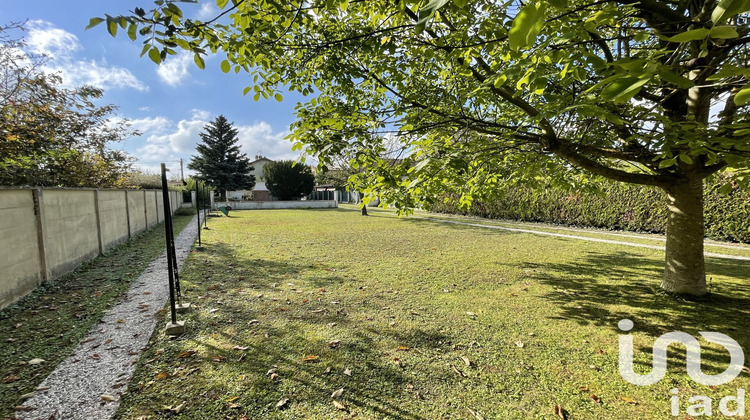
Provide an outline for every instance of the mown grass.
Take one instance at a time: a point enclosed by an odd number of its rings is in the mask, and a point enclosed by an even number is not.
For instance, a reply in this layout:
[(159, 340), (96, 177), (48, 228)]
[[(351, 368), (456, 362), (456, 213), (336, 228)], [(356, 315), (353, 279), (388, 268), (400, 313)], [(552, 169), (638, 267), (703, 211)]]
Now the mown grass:
[[(656, 385), (641, 387), (627, 383), (618, 374), (618, 320), (633, 319), (637, 368), (646, 373), (654, 338), (677, 329), (696, 336), (699, 331), (718, 331), (733, 337), (749, 350), (750, 269), (726, 260), (707, 259), (714, 292), (709, 300), (698, 302), (678, 300), (657, 292), (664, 256), (660, 251), (515, 233), (415, 219), (399, 219), (381, 212), (364, 218), (349, 210), (234, 211), (231, 218), (213, 219), (202, 236), (207, 250), (190, 254), (182, 273), (184, 296), (196, 309), (185, 317), (188, 332), (175, 340), (155, 332), (118, 411), (117, 418), (262, 419), (398, 418), (403, 419), (480, 418), (506, 419), (555, 418), (558, 404), (574, 419), (670, 419), (670, 389), (678, 388), (683, 419), (690, 396), (705, 395), (714, 398), (714, 418), (720, 398), (750, 387), (747, 371), (729, 384), (713, 388), (694, 383), (685, 373), (684, 347), (677, 345), (670, 349), (670, 373)], [(703, 343), (704, 372), (723, 372), (729, 355), (719, 346)], [(330, 395), (343, 387), (339, 408)]]
[[(0, 311), (0, 417), (12, 416), (15, 407), (22, 404), (21, 396), (31, 392), (72, 352), (91, 327), (97, 323), (108, 308), (119, 301), (133, 280), (137, 279), (149, 264), (165, 250), (164, 228), (162, 223), (156, 227), (90, 261), (84, 263), (72, 272), (55, 281), (45, 283), (18, 302)], [(175, 216), (172, 223), (176, 232), (180, 232), (193, 216)], [(42, 364), (30, 365), (25, 363), (36, 358), (45, 360)]]

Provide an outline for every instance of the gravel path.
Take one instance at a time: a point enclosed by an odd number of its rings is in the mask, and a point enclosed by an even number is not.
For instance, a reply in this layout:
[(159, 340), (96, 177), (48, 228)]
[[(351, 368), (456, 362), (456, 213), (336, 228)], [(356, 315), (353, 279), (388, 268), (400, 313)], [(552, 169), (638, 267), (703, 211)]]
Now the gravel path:
[[(64, 361), (42, 382), (36, 395), (24, 402), (25, 406), (34, 407), (33, 411), (16, 414), (19, 419), (67, 420), (72, 419), (102, 420), (111, 418), (119, 405), (120, 396), (127, 391), (127, 384), (135, 369), (135, 364), (156, 326), (155, 313), (163, 308), (169, 297), (166, 252), (151, 263), (141, 276), (131, 286), (127, 294), (119, 304), (111, 308), (81, 342), (73, 353)], [(175, 240), (178, 263), (181, 267), (197, 235), (197, 222), (194, 218)]]

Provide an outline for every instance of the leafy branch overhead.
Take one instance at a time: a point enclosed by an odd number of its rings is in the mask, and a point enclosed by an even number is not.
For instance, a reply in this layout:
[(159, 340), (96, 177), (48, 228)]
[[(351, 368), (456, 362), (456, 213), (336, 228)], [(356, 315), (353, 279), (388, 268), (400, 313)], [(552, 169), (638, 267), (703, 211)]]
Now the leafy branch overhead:
[[(376, 191), (382, 202), (408, 207), (453, 191), (468, 206), (474, 198), (497, 193), (501, 184), (557, 184), (575, 188), (597, 177), (662, 188), (681, 208), (672, 221), (673, 236), (685, 226), (695, 226), (703, 206), (691, 189), (701, 188), (702, 179), (729, 168), (735, 182), (746, 185), (750, 179), (750, 119), (746, 110), (750, 100), (750, 70), (747, 66), (750, 35), (745, 14), (750, 8), (747, 0), (638, 1), (616, 0), (606, 2), (574, 0), (516, 2), (441, 0), (275, 2), (216, 1), (220, 11), (215, 18), (204, 22), (188, 18), (181, 8), (191, 2), (158, 0), (151, 10), (135, 10), (132, 15), (94, 19), (91, 24), (106, 23), (110, 34), (125, 29), (144, 40), (143, 54), (160, 63), (181, 48), (194, 54), (197, 66), (204, 67), (206, 54), (218, 54), (222, 71), (249, 74), (245, 95), (252, 93), (254, 99), (280, 97), (284, 88), (310, 97), (298, 105), (290, 139), (325, 164), (341, 150), (354, 150), (351, 165), (366, 169), (372, 181), (365, 193)], [(398, 162), (382, 158), (379, 145), (384, 137), (397, 139), (406, 153)], [(694, 246), (692, 260), (699, 259), (695, 284), (703, 284), (702, 251)], [(679, 253), (667, 252), (682, 262), (668, 263), (668, 267), (686, 267), (687, 245)], [(703, 285), (695, 293), (705, 293)]]

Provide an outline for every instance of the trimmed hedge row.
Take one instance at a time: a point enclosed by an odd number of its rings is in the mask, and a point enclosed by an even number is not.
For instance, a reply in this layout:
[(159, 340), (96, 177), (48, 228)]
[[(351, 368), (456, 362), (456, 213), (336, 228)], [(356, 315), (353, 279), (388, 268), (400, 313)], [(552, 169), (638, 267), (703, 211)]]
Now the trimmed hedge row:
[[(602, 194), (564, 191), (557, 189), (538, 190), (521, 188), (509, 188), (492, 201), (475, 201), (468, 211), (459, 209), (457, 200), (449, 198), (448, 202), (436, 202), (429, 210), (436, 212), (469, 215), (494, 219), (505, 219), (548, 223), (581, 227), (590, 227), (641, 232), (664, 233), (666, 226), (666, 195), (661, 189), (620, 183), (608, 182), (602, 189)], [(707, 181), (704, 194), (705, 206), (704, 216), (706, 225), (706, 236), (711, 239), (750, 243), (750, 191), (735, 187), (727, 196), (719, 193), (721, 182)]]

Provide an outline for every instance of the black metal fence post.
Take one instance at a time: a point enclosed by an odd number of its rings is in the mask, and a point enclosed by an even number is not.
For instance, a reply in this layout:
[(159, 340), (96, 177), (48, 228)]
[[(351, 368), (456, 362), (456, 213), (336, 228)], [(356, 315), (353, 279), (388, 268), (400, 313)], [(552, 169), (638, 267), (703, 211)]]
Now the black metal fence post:
[(200, 203), (201, 205), (199, 186), (199, 181), (197, 178), (195, 179), (196, 185), (195, 189), (196, 193), (196, 209), (197, 213), (198, 231), (198, 246), (202, 248), (201, 235), (201, 210)]
[(161, 165), (163, 198), (165, 214), (165, 234), (167, 253), (168, 272), (170, 299), (170, 307), (172, 324), (177, 324), (175, 301), (175, 288), (174, 284), (175, 276), (175, 267), (173, 265), (173, 251), (174, 253), (173, 243), (170, 226), (171, 224), (171, 220), (166, 218), (166, 214), (168, 214), (169, 204), (168, 187), (166, 173), (166, 166), (163, 162)]

